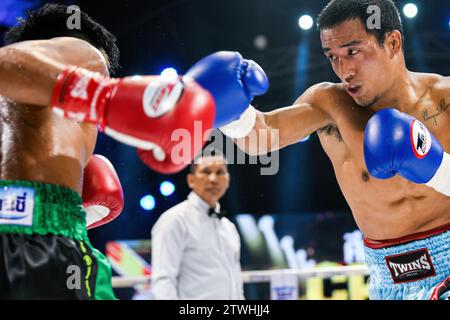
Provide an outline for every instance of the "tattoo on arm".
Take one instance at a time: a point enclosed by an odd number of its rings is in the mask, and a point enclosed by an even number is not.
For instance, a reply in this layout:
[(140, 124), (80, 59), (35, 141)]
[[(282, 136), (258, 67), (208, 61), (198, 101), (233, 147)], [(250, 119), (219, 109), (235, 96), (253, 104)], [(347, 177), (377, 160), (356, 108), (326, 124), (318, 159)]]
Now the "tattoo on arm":
[(340, 132), (337, 126), (331, 125), (327, 125), (329, 126), (326, 126), (317, 130), (318, 133), (324, 133), (327, 135), (331, 136), (335, 136), (338, 140), (339, 142), (343, 142), (343, 140)]
[[(434, 121), (435, 126), (437, 126), (438, 125), (437, 120), (438, 116), (446, 112), (446, 110), (450, 107), (450, 103), (447, 103), (445, 99), (446, 98), (443, 98), (435, 109), (435, 111), (430, 114), (428, 110), (429, 109), (424, 108), (426, 109), (422, 112), (423, 116), (424, 122), (430, 121), (430, 120)], [(450, 99), (450, 94), (449, 97)]]

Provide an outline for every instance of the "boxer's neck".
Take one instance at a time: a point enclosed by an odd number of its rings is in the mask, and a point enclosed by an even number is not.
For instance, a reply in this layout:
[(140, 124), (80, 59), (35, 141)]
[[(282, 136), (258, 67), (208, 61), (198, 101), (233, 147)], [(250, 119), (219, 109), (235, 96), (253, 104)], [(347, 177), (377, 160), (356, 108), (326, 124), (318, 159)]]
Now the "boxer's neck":
[(409, 71), (405, 68), (396, 75), (392, 86), (377, 100), (375, 104), (367, 108), (372, 112), (375, 113), (383, 109), (388, 108), (394, 108), (402, 112), (408, 113), (408, 110), (417, 102), (418, 98), (417, 86), (414, 75)]

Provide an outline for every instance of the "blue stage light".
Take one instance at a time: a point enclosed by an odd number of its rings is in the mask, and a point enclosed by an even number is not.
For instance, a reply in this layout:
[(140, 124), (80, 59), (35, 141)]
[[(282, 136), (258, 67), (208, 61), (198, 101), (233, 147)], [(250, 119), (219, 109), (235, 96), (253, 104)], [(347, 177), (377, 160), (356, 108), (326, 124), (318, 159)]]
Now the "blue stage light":
[(171, 195), (175, 192), (175, 186), (172, 182), (168, 181), (165, 181), (161, 183), (160, 188), (160, 192), (163, 196), (167, 197)]
[(140, 204), (143, 209), (147, 211), (150, 211), (154, 209), (156, 205), (155, 198), (151, 195), (147, 195), (143, 197), (142, 197), (140, 201)]
[(24, 18), (26, 14), (26, 11), (32, 9), (37, 8), (41, 4), (42, 0), (0, 0), (0, 25), (7, 26), (14, 26), (17, 22), (17, 18), (20, 17)]

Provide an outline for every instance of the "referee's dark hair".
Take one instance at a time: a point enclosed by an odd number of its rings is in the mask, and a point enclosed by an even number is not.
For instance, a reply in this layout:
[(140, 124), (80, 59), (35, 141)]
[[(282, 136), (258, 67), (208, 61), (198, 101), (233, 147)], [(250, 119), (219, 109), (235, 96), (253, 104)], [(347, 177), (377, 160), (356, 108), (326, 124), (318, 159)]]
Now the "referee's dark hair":
[(204, 158), (211, 157), (218, 157), (224, 159), (225, 166), (227, 167), (227, 161), (225, 155), (220, 151), (214, 148), (209, 148), (207, 147), (198, 155), (195, 157), (190, 166), (189, 171), (190, 174), (194, 174), (199, 161)]

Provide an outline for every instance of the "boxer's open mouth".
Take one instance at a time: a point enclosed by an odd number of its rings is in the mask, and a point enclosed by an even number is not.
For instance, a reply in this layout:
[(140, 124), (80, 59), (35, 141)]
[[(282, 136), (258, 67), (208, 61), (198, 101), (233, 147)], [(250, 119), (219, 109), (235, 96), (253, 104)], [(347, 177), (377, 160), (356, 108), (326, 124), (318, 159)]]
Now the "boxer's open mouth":
[(352, 86), (347, 88), (347, 92), (352, 96), (355, 96), (360, 92), (361, 86)]

